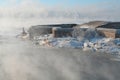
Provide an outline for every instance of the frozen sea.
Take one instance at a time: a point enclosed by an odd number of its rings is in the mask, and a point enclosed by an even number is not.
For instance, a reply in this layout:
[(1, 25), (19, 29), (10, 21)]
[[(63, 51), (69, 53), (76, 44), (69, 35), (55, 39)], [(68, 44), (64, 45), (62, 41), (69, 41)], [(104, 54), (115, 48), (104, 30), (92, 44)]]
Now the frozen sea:
[(13, 36), (13, 34), (6, 35), (8, 34), (1, 34), (0, 39), (0, 80), (120, 80), (120, 62), (118, 61), (110, 60), (110, 56), (103, 53), (98, 53), (87, 51), (83, 51), (79, 49), (63, 48), (45, 48), (34, 45), (29, 41), (27, 40), (23, 40), (15, 38), (15, 36)]

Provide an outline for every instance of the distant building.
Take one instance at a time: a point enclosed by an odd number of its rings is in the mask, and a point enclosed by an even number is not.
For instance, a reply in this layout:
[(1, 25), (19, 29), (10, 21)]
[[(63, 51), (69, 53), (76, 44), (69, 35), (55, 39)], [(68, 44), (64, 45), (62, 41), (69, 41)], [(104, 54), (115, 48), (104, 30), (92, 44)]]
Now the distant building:
[(120, 22), (110, 22), (104, 25), (98, 26), (97, 29), (101, 34), (108, 38), (120, 38)]
[(96, 29), (100, 34), (102, 36), (109, 38), (120, 38), (120, 22), (113, 22), (99, 21), (90, 21), (92, 22), (85, 23), (78, 26), (77, 27), (77, 28), (88, 29)]
[(38, 36), (48, 34), (53, 34), (53, 37), (61, 37), (69, 35), (68, 36), (70, 35), (71, 37), (71, 32), (73, 28), (74, 27), (78, 24), (52, 24), (50, 25), (39, 25), (30, 27), (28, 31), (30, 36), (30, 39), (32, 39), (36, 36)]
[(109, 22), (101, 21), (92, 21), (87, 23), (81, 24), (76, 26), (76, 28), (83, 28), (81, 29), (85, 28), (83, 29), (93, 28), (97, 28), (99, 26), (107, 24)]
[[(75, 29), (79, 31), (78, 32), (77, 34), (81, 34), (80, 30), (81, 31), (84, 31), (86, 34), (87, 29), (93, 29), (93, 31), (95, 30), (96, 32), (96, 29), (98, 33), (102, 36), (104, 36), (108, 38), (120, 38), (120, 22), (114, 22), (98, 21), (94, 21), (90, 22), (82, 24), (61, 24), (45, 25), (39, 25), (30, 27), (28, 33), (29, 31), (30, 39), (32, 39), (36, 36), (38, 36), (48, 34), (52, 34), (54, 38), (55, 37), (73, 37), (72, 33)], [(24, 29), (23, 30), (23, 34), (25, 34)]]
[(58, 28), (54, 27), (53, 27), (52, 31), (53, 37), (57, 38), (60, 37), (72, 37), (72, 31), (75, 29), (71, 28), (60, 28), (56, 27)]
[(98, 29), (97, 29), (99, 33), (103, 36), (107, 37), (108, 38), (120, 38), (120, 28), (119, 30), (117, 29), (118, 30), (114, 29), (107, 29), (103, 28), (105, 29), (100, 28)]

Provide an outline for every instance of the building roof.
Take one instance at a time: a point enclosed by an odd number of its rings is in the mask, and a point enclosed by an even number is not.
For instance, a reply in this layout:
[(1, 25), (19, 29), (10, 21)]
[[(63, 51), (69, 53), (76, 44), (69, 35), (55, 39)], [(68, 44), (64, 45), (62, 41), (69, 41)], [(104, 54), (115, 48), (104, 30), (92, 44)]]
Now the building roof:
[(103, 28), (116, 29), (120, 29), (120, 22), (110, 22), (104, 25), (98, 26), (98, 28)]
[(102, 25), (109, 23), (105, 21), (90, 21), (92, 22), (85, 23), (77, 26), (77, 27), (84, 28), (95, 28)]

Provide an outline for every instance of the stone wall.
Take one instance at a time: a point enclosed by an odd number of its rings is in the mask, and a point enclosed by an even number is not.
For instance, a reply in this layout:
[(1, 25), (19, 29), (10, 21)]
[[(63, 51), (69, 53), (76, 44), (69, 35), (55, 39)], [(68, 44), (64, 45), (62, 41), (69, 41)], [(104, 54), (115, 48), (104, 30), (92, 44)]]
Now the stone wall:
[(110, 38), (116, 38), (115, 33), (116, 32), (105, 31), (101, 31), (104, 35), (105, 37)]
[(38, 36), (46, 34), (51, 34), (52, 32), (52, 28), (50, 27), (31, 27), (28, 32), (29, 32), (30, 38), (31, 39), (32, 39), (36, 36)]
[[(72, 35), (71, 34), (70, 27), (71, 29), (77, 25), (78, 24), (52, 24), (50, 25), (38, 25), (30, 27), (28, 31), (30, 36), (30, 39), (32, 39), (36, 36), (38, 36), (48, 34), (52, 34), (52, 29), (53, 27), (58, 28), (62, 28), (58, 31), (55, 31), (55, 34), (54, 32), (55, 36), (61, 36), (59, 35), (63, 36), (62, 35), (66, 36), (68, 34)], [(60, 35), (57, 34), (61, 33), (60, 34)], [(67, 30), (68, 27), (68, 32)], [(66, 34), (65, 35), (65, 33), (66, 33)]]
[(52, 31), (53, 37), (57, 38), (60, 37), (72, 37), (72, 31), (75, 29), (71, 28), (53, 28)]
[(119, 29), (114, 29), (102, 28), (98, 28), (97, 31), (104, 36), (108, 38), (120, 38), (120, 34), (117, 32), (120, 31)]

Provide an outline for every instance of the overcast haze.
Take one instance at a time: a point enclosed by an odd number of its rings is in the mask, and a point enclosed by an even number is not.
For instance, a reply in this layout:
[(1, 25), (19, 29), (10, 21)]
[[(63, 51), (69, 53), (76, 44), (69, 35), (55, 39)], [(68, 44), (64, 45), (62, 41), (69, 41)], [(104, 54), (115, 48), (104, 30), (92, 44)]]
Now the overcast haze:
[[(81, 23), (90, 21), (95, 20), (103, 20), (118, 21), (120, 20), (119, 16), (120, 12), (119, 10), (120, 6), (120, 0), (0, 0), (0, 54), (0, 80), (120, 80), (120, 62), (118, 61), (114, 61), (110, 55), (103, 53), (104, 54), (100, 53), (101, 54), (90, 51), (84, 51), (80, 49), (62, 48), (52, 48), (44, 47), (37, 45), (34, 44), (34, 42), (17, 38), (14, 36), (18, 35), (23, 27), (28, 28), (32, 25), (48, 24), (57, 23)], [(69, 45), (72, 45), (72, 41), (70, 42), (71, 44)], [(15, 31), (10, 31), (13, 30)]]
[(120, 13), (119, 9), (120, 7), (120, 1), (118, 0), (0, 0), (0, 27), (9, 28), (14, 26), (15, 27), (28, 27), (32, 25), (44, 24), (61, 23), (81, 23), (90, 21), (95, 20), (103, 20), (116, 21), (120, 21), (119, 15)]

